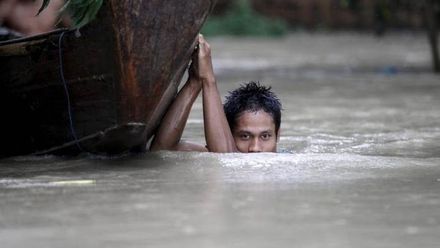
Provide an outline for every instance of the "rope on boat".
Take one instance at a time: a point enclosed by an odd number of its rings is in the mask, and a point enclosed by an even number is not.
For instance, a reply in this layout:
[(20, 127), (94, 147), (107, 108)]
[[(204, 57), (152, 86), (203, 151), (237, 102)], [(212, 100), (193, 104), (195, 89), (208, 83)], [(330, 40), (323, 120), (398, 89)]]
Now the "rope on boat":
[(63, 84), (66, 97), (68, 114), (69, 120), (69, 125), (72, 137), (73, 137), (76, 145), (80, 151), (84, 152), (84, 150), (81, 146), (78, 139), (74, 125), (73, 120), (73, 114), (71, 106), (70, 95), (67, 83), (65, 79), (64, 72), (63, 61), (62, 46), (62, 42), (66, 31), (63, 31), (59, 37), (58, 43), (59, 53), (59, 65), (60, 63), (59, 70), (60, 76)]

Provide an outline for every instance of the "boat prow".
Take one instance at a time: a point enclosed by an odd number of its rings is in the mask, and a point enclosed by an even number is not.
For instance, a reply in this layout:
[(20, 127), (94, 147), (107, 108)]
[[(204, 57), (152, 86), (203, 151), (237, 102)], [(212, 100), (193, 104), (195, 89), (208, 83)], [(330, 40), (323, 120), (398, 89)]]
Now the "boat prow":
[(197, 0), (193, 1), (152, 1), (146, 0), (124, 1), (111, 0), (105, 1), (95, 21), (80, 30), (80, 35), (74, 30), (58, 30), (47, 34), (0, 43), (0, 110), (3, 116), (0, 126), (2, 148), (0, 157), (27, 154), (75, 154), (82, 151), (95, 153), (116, 154), (132, 150), (144, 150), (147, 142), (152, 136), (167, 108), (177, 92), (177, 88), (189, 63), (194, 48), (197, 35), (216, 1)]

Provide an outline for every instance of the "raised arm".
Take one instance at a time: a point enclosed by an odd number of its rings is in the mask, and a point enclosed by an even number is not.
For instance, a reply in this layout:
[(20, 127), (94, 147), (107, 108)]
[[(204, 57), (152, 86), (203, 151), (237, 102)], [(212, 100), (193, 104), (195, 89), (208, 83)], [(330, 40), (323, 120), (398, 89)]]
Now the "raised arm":
[(178, 94), (165, 115), (161, 123), (150, 148), (151, 151), (165, 150), (186, 151), (207, 151), (207, 148), (201, 145), (181, 141), (181, 137), (193, 104), (202, 89), (202, 85), (199, 79), (194, 73), (197, 61), (197, 54), (194, 54), (193, 63), (189, 71), (189, 78), (188, 80)]
[(203, 37), (203, 36), (199, 34), (198, 72), (199, 80), (201, 81), (203, 89), (203, 109), (204, 121), (205, 137), (207, 144), (208, 150), (212, 152), (218, 152), (222, 153), (233, 152), (238, 152), (237, 148), (224, 112), (223, 107), (213, 71), (210, 46)]

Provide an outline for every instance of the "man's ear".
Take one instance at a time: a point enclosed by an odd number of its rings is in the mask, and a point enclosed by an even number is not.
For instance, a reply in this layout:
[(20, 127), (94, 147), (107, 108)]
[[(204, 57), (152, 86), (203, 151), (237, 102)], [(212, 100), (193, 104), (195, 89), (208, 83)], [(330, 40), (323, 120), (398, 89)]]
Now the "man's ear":
[(281, 131), (280, 132), (281, 128), (279, 128), (277, 132), (277, 141), (278, 143), (280, 139), (280, 135)]

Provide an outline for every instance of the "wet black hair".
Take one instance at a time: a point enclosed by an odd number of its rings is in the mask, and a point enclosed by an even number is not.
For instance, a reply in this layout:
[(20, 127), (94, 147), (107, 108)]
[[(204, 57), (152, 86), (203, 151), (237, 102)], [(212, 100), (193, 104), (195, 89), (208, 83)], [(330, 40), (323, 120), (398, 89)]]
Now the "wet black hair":
[(276, 95), (271, 91), (271, 87), (262, 86), (259, 82), (250, 82), (242, 85), (234, 91), (229, 92), (224, 105), (225, 114), (231, 130), (235, 129), (237, 119), (243, 112), (248, 111), (255, 112), (262, 110), (271, 115), (275, 124), (276, 134), (278, 134), (281, 122), (281, 114), (282, 106), (280, 101)]

